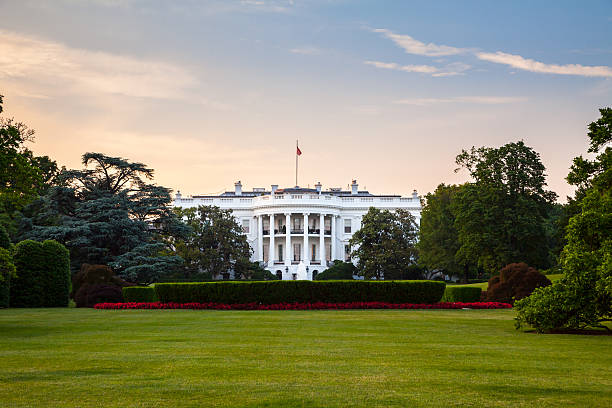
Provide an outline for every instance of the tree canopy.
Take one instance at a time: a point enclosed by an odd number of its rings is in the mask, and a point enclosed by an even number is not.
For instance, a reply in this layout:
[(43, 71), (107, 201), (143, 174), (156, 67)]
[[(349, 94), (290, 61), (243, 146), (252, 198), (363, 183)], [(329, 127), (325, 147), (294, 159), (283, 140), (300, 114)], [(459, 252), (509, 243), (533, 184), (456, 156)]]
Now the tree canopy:
[(383, 279), (389, 275), (401, 275), (405, 268), (416, 262), (417, 252), (415, 246), (417, 239), (417, 227), (415, 219), (407, 210), (399, 209), (393, 212), (370, 207), (369, 211), (363, 216), (361, 228), (354, 233), (349, 243), (354, 249), (351, 254), (357, 258), (357, 274), (367, 279)]
[(54, 239), (66, 245), (70, 249), (72, 268), (78, 270), (83, 263), (96, 264), (108, 264), (123, 278), (134, 281), (150, 282), (173, 272), (182, 263), (180, 257), (169, 254), (171, 241), (188, 231), (172, 211), (170, 189), (146, 182), (153, 178), (153, 170), (141, 163), (133, 163), (123, 158), (106, 156), (100, 153), (85, 153), (83, 157), (83, 169), (61, 171), (57, 177), (58, 186), (50, 188), (41, 199), (33, 203), (24, 211), (25, 217), (22, 221), (21, 232), (23, 237), (39, 240)]
[(232, 214), (232, 210), (224, 210), (214, 206), (200, 206), (196, 208), (175, 209), (176, 213), (191, 228), (191, 232), (184, 239), (180, 239), (175, 242), (176, 254), (183, 258), (185, 262), (184, 269), (184, 279), (208, 279), (226, 276), (233, 272), (235, 279), (244, 278), (250, 279), (253, 268), (249, 260), (251, 253), (251, 249), (242, 229)]
[(514, 262), (524, 262), (541, 268), (550, 266), (549, 251), (545, 243), (547, 239), (545, 220), (549, 209), (556, 197), (555, 193), (546, 190), (545, 170), (538, 153), (520, 141), (495, 148), (482, 147), (464, 151), (456, 157), (456, 163), (462, 168), (466, 168), (474, 181), (465, 185), (456, 195), (452, 205), (457, 233), (460, 246), (456, 254), (456, 259), (460, 264), (475, 263), (489, 273), (493, 274), (507, 264)]
[(588, 152), (597, 154), (593, 160), (586, 159), (581, 156), (575, 158), (567, 179), (569, 183), (577, 186), (577, 204), (579, 211), (570, 218), (566, 231), (567, 244), (561, 253), (561, 264), (565, 273), (563, 278), (548, 287), (536, 290), (533, 295), (517, 303), (518, 314), (517, 325), (529, 324), (541, 331), (564, 327), (577, 328), (600, 325), (604, 321), (612, 319), (612, 146), (612, 108), (603, 108), (599, 119), (589, 125), (588, 135), (590, 143)]

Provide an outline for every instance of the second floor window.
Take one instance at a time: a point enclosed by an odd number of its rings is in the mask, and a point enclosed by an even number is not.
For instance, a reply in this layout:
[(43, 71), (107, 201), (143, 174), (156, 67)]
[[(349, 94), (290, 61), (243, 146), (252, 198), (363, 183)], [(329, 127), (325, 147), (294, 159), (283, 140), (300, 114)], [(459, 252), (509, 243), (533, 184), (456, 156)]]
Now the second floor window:
[(242, 228), (243, 232), (248, 234), (250, 231), (250, 220), (248, 219), (243, 219), (242, 222)]
[(352, 231), (352, 226), (351, 219), (345, 219), (344, 222), (344, 232), (347, 233), (351, 233)]

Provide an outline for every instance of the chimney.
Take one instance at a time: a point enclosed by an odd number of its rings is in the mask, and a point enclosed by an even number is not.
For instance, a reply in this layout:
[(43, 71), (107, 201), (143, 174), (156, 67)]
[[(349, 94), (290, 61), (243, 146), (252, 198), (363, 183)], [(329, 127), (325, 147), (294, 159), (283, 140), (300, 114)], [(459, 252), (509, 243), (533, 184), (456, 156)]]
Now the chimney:
[(315, 185), (316, 191), (320, 193), (322, 189), (322, 184), (319, 182), (318, 181)]
[(351, 194), (354, 195), (358, 194), (358, 185), (356, 180), (352, 180), (351, 189)]
[(419, 199), (418, 195), (417, 190), (413, 190), (412, 197), (413, 200), (417, 200)]
[(242, 195), (242, 186), (241, 181), (237, 181), (235, 184), (235, 195)]
[(272, 193), (274, 194), (278, 188), (278, 185), (271, 185)]

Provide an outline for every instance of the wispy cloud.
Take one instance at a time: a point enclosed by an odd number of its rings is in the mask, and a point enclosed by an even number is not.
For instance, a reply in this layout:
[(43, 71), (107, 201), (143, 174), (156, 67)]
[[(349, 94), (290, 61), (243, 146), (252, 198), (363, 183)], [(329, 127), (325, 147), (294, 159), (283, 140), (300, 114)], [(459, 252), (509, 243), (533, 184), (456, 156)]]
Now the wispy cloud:
[(569, 64), (565, 65), (547, 64), (520, 56), (497, 51), (499, 52), (493, 53), (480, 52), (475, 54), (479, 59), (495, 63), (508, 65), (514, 68), (532, 72), (543, 73), (566, 75), (574, 75), (592, 77), (612, 77), (612, 68), (605, 66), (586, 66), (578, 64)]
[(466, 49), (443, 45), (439, 45), (432, 43), (427, 44), (417, 40), (410, 36), (395, 33), (387, 29), (374, 29), (373, 31), (381, 34), (395, 43), (395, 44), (404, 49), (406, 53), (411, 54), (428, 56), (432, 57), (454, 55), (463, 53), (467, 51)]
[(180, 66), (164, 62), (137, 58), (109, 53), (72, 48), (63, 44), (0, 30), (0, 79), (22, 82), (27, 85), (35, 81), (43, 86), (47, 85), (55, 89), (85, 93), (91, 92), (107, 94), (117, 94), (135, 97), (172, 99), (183, 97), (189, 88), (200, 83), (194, 75)]
[(304, 47), (299, 47), (293, 48), (289, 50), (291, 53), (305, 55), (317, 55), (321, 53), (321, 50), (315, 47), (311, 46), (306, 46)]
[(471, 67), (470, 65), (459, 63), (455, 63), (449, 64), (443, 67), (438, 67), (430, 65), (401, 65), (393, 62), (369, 61), (364, 61), (364, 63), (381, 69), (385, 69), (428, 74), (435, 77), (440, 77), (460, 75)]
[(419, 106), (429, 106), (437, 104), (456, 103), (481, 104), (490, 105), (505, 104), (523, 102), (528, 100), (524, 97), (487, 96), (459, 96), (457, 97), (433, 98), (408, 98), (395, 101), (394, 103), (399, 104)]

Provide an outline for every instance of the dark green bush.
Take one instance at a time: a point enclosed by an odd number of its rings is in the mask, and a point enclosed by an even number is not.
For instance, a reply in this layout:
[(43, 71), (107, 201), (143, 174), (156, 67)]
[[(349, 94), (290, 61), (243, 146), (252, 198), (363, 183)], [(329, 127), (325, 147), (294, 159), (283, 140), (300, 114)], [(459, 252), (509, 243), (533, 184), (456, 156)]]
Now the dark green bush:
[(355, 280), (353, 281), (280, 281), (248, 282), (232, 281), (197, 283), (162, 283), (156, 284), (155, 288), (158, 298), (161, 302), (174, 302), (181, 303), (198, 302), (203, 303), (210, 302), (227, 304), (246, 303), (254, 302), (264, 304), (292, 303), (297, 302), (325, 302), (336, 303), (373, 301), (393, 303), (437, 303), (443, 295), (445, 286), (444, 282), (428, 281), (371, 281)]
[(123, 298), (124, 302), (156, 302), (158, 299), (154, 287), (146, 286), (131, 286), (122, 288), (123, 294)]
[(357, 269), (353, 263), (349, 262), (344, 262), (340, 260), (335, 260), (332, 266), (317, 275), (314, 279), (317, 280), (349, 280), (353, 279), (353, 275), (356, 275)]
[(81, 286), (75, 295), (74, 299), (77, 307), (93, 307), (98, 303), (103, 303), (107, 302), (114, 303), (119, 303), (123, 302), (122, 289), (121, 287), (115, 285), (104, 283), (93, 284), (87, 283)]
[(61, 244), (52, 240), (48, 240), (41, 243), (29, 239), (16, 244), (13, 258), (16, 268), (17, 278), (11, 279), (10, 290), (10, 307), (66, 307), (69, 303), (70, 281), (70, 263), (68, 250)]
[(0, 224), (0, 248), (6, 249), (10, 249), (11, 245), (11, 241), (9, 235), (4, 226)]
[(478, 287), (447, 286), (441, 301), (446, 302), (462, 302), (466, 303), (473, 302), (479, 302), (481, 298), (482, 289)]
[(11, 254), (9, 251), (3, 248), (0, 248), (0, 308), (5, 308), (9, 307), (10, 281), (15, 275), (16, 268), (15, 268)]
[(72, 277), (72, 290), (71, 297), (75, 298), (76, 294), (82, 285), (87, 284), (105, 284), (117, 286), (120, 290), (124, 286), (130, 285), (129, 283), (118, 277), (115, 274), (110, 267), (106, 265), (88, 264), (82, 264), (79, 272)]

